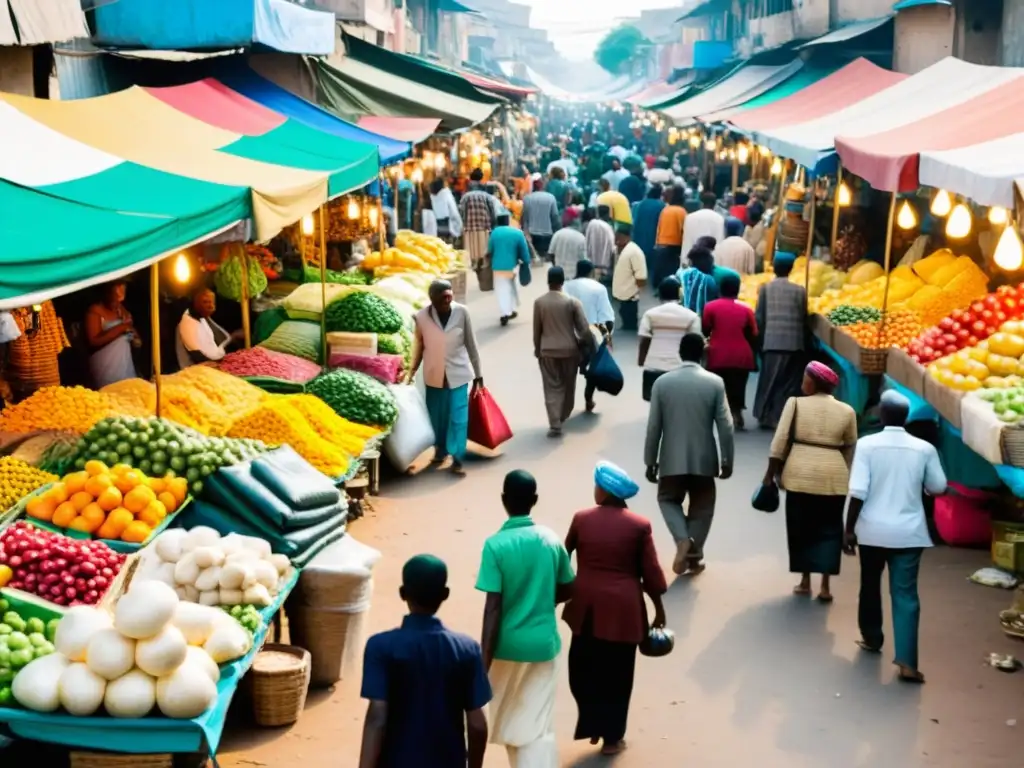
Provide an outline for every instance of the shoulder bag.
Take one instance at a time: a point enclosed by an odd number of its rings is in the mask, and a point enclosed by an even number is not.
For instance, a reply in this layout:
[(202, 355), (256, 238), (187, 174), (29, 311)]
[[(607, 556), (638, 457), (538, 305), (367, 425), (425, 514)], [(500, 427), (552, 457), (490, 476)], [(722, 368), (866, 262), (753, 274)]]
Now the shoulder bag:
[[(751, 504), (754, 509), (769, 513), (776, 512), (780, 505), (780, 496), (778, 484), (773, 482), (768, 484), (762, 483), (755, 491), (751, 499)], [(787, 460), (795, 440), (799, 399), (794, 404), (794, 412), (790, 427), (785, 461)]]

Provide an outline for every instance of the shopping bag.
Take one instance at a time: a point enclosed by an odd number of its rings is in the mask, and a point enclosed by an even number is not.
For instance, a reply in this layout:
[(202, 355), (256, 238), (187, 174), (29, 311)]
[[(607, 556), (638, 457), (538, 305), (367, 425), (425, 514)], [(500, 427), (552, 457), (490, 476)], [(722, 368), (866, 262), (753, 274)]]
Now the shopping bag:
[(758, 487), (752, 497), (751, 502), (753, 508), (760, 511), (772, 513), (777, 511), (780, 505), (780, 497), (778, 485), (772, 484), (763, 484)]
[(532, 280), (531, 268), (529, 262), (521, 262), (519, 266), (518, 275), (520, 285), (524, 287), (529, 286)]
[(486, 388), (481, 387), (474, 390), (470, 396), (468, 434), (468, 439), (482, 446), (492, 450), (511, 439), (513, 434), (499, 406)]
[(586, 375), (587, 380), (594, 384), (597, 391), (615, 396), (620, 393), (624, 385), (624, 377), (609, 348), (606, 341), (603, 341), (589, 363)]
[(409, 468), (419, 455), (435, 444), (435, 436), (424, 398), (418, 388), (412, 385), (397, 384), (389, 387), (395, 398), (398, 408), (398, 417), (390, 433), (384, 441), (384, 447), (387, 457), (398, 471), (403, 472)]

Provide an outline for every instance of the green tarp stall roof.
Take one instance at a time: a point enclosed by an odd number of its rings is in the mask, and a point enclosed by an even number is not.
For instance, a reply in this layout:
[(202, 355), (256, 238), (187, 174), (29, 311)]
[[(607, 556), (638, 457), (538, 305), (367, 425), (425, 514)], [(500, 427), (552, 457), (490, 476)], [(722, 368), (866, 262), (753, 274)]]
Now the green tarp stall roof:
[(396, 53), (346, 34), (343, 39), (345, 47), (345, 57), (403, 78), (467, 100), (496, 106), (505, 100), (494, 93), (482, 91), (463, 76), (431, 61), (410, 54)]
[(687, 125), (699, 120), (704, 121), (704, 115), (712, 115), (723, 110), (741, 105), (793, 77), (804, 65), (803, 61), (797, 58), (784, 65), (776, 66), (754, 65), (741, 65), (706, 89), (674, 106), (663, 110), (667, 116), (680, 126)]
[(738, 106), (703, 116), (704, 123), (718, 123), (727, 122), (732, 118), (746, 111), (769, 105), (796, 93), (834, 73), (841, 67), (825, 68), (806, 66), (793, 76), (758, 96)]
[(953, 5), (952, 0), (902, 0), (893, 6), (893, 11), (897, 12), (906, 10), (911, 8), (924, 6), (941, 5), (949, 7)]
[(0, 259), (0, 310), (32, 305), (125, 275), (216, 233), (207, 231), (197, 237), (187, 223), (171, 217), (122, 213), (77, 203), (0, 180), (0, 209), (6, 213), (0, 219), (0, 236), (4, 244)]
[(320, 106), (345, 119), (358, 121), (360, 116), (436, 118), (440, 120), (440, 132), (452, 132), (466, 129), (485, 121), (500, 106), (500, 102), (481, 103), (372, 66), (350, 57), (346, 57), (334, 66), (320, 59), (307, 59), (316, 84), (317, 100)]

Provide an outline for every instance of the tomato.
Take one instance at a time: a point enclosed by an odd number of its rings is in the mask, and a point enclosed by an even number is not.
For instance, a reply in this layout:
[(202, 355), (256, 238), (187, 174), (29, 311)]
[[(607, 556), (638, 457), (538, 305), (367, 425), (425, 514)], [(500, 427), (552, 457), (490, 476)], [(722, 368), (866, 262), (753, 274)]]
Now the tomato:
[(996, 295), (990, 294), (983, 299), (985, 305), (990, 309), (995, 310), (999, 308), (1000, 304), (999, 298)]
[(971, 324), (970, 329), (974, 334), (979, 335), (984, 333), (986, 326), (984, 322), (979, 319)]
[(986, 307), (983, 301), (974, 301), (970, 306), (970, 311), (980, 315), (981, 313), (985, 311)]
[(1002, 303), (1004, 311), (1013, 316), (1019, 316), (1020, 312), (1020, 307), (1018, 301), (1011, 297), (1008, 296), (1003, 298)]
[(962, 321), (966, 319), (967, 313), (963, 310), (957, 309), (950, 313), (949, 317), (944, 319), (949, 319), (952, 321)]
[(947, 344), (942, 351), (943, 355), (950, 355), (955, 353), (959, 350), (955, 344)]
[(953, 330), (953, 326), (956, 321), (951, 317), (945, 317), (940, 321), (939, 326), (942, 330), (947, 331)]
[[(968, 329), (962, 328), (955, 332), (955, 336), (958, 342), (966, 342), (970, 335), (970, 331)], [(963, 346), (963, 344), (960, 345)]]
[(987, 323), (991, 323), (995, 316), (995, 313), (991, 310), (987, 309), (980, 313), (980, 319), (985, 321)]
[(978, 336), (973, 335), (968, 338), (967, 342), (968, 346), (972, 347), (976, 346), (979, 342)]
[(1005, 322), (1006, 322), (1008, 318), (1006, 313), (1001, 310), (997, 310), (995, 313), (995, 318), (998, 324), (1000, 325)]
[(952, 333), (946, 333), (941, 336), (940, 340), (943, 345), (955, 345), (957, 341), (957, 337)]

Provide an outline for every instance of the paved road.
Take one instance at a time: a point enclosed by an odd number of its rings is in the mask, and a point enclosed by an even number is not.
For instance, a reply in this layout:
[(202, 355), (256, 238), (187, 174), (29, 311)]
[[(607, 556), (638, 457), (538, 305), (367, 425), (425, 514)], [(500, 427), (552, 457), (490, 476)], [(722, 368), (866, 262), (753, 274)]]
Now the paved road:
[[(770, 768), (1013, 768), (1024, 765), (1019, 729), (1024, 728), (1023, 675), (1004, 675), (985, 665), (989, 651), (1020, 651), (998, 631), (997, 612), (1009, 605), (1009, 594), (968, 584), (965, 576), (988, 561), (985, 552), (933, 550), (923, 564), (921, 663), (930, 683), (920, 688), (897, 683), (887, 658), (861, 656), (855, 646), (857, 565), (849, 559), (834, 586), (836, 602), (830, 607), (789, 595), (796, 578), (787, 573), (784, 519), (752, 511), (748, 500), (765, 467), (768, 435), (754, 431), (739, 435), (735, 477), (719, 485), (718, 512), (707, 548), (708, 570), (697, 579), (673, 582), (666, 600), (669, 623), (677, 635), (676, 651), (665, 659), (640, 659), (627, 738), (631, 747), (613, 762), (594, 756), (591, 746), (570, 741), (576, 712), (564, 679), (556, 711), (563, 766), (734, 768), (742, 764)], [(404, 612), (397, 595), (401, 564), (412, 554), (431, 551), (449, 562), (453, 597), (440, 614), (451, 627), (478, 635), (483, 600), (473, 589), (481, 542), (504, 521), (498, 493), (505, 471), (525, 467), (539, 479), (538, 521), (563, 533), (574, 511), (592, 503), (592, 468), (599, 458), (611, 459), (642, 479), (642, 443), (646, 416), (635, 359), (635, 338), (619, 337), (615, 353), (627, 376), (626, 388), (618, 398), (599, 398), (598, 414), (573, 416), (561, 441), (547, 439), (539, 373), (532, 357), (530, 307), (506, 329), (498, 326), (493, 293), (470, 299), (481, 344), (487, 384), (504, 409), (517, 436), (501, 457), (473, 461), (464, 480), (431, 471), (388, 482), (374, 512), (351, 527), (354, 535), (385, 553), (376, 575), (376, 594), (369, 624), (372, 632), (395, 625)], [(364, 704), (358, 700), (358, 670), (331, 692), (312, 694), (301, 722), (287, 732), (229, 729), (222, 750), (222, 766), (266, 765), (275, 768), (356, 768)], [(662, 563), (670, 563), (673, 545), (657, 511), (654, 487), (645, 483), (632, 508), (652, 518)], [(492, 749), (487, 768), (507, 766), (504, 755)], [(529, 301), (544, 289), (537, 284), (527, 291)]]

